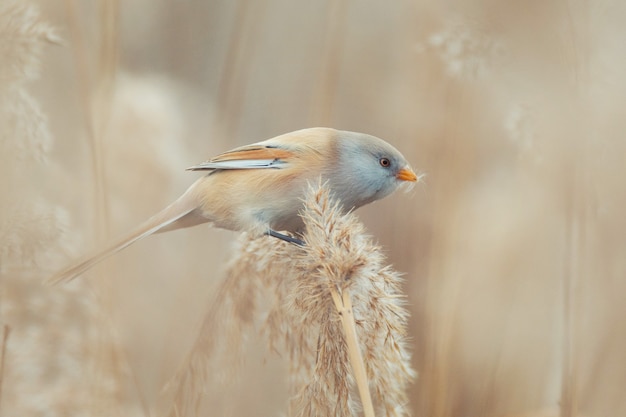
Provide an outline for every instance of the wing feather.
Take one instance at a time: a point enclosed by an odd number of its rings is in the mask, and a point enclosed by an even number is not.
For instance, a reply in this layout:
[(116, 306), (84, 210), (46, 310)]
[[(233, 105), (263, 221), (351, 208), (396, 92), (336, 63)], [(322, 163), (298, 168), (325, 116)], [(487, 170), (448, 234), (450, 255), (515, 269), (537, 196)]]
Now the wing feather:
[(289, 158), (294, 156), (293, 152), (271, 145), (261, 145), (257, 144), (237, 148), (233, 150), (219, 155), (209, 160), (186, 169), (191, 171), (204, 170), (235, 169), (253, 169), (276, 168), (281, 168), (288, 163)]

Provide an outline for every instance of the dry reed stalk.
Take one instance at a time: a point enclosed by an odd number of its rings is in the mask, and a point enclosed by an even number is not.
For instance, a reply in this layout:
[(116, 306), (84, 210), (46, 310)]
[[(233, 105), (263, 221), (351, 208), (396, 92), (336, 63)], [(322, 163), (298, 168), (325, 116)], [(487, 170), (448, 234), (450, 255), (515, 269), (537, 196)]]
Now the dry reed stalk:
[(241, 0), (237, 2), (235, 15), (228, 43), (226, 54), (218, 85), (216, 118), (213, 125), (224, 126), (225, 137), (232, 136), (236, 130), (240, 121), (248, 84), (255, 64), (254, 56), (260, 35), (264, 14), (267, 8), (267, 1), (249, 2), (245, 0)]
[(10, 328), (8, 325), (4, 325), (3, 328), (2, 337), (0, 341), (0, 414), (1, 416), (2, 404), (2, 397), (3, 389), (2, 391), (3, 383), (4, 369), (6, 349), (8, 339), (10, 332)]
[[(399, 273), (384, 265), (384, 257), (368, 236), (354, 214), (344, 213), (339, 205), (332, 200), (326, 187), (317, 185), (309, 190), (302, 215), (306, 225), (305, 247), (301, 248), (263, 237), (258, 239), (242, 238), (229, 267), (225, 281), (221, 284), (200, 331), (198, 338), (183, 367), (170, 386), (176, 390), (174, 403), (169, 415), (189, 415), (200, 410), (202, 393), (212, 384), (209, 375), (232, 377), (245, 343), (245, 333), (258, 324), (267, 338), (271, 350), (285, 354), (289, 360), (288, 373), (291, 395), (288, 415), (301, 417), (322, 415), (351, 416), (358, 414), (358, 405), (353, 393), (355, 379), (350, 371), (351, 366), (355, 371), (367, 415), (398, 416), (407, 415), (406, 387), (414, 375), (405, 343), (407, 318)], [(270, 307), (265, 315), (260, 309), (264, 292), (271, 295)], [(358, 356), (362, 354), (364, 366), (360, 368)], [(371, 389), (371, 402), (366, 399)]]
[(341, 59), (346, 36), (346, 20), (349, 3), (349, 0), (330, 0), (327, 6), (327, 18), (322, 58), (319, 63), (315, 89), (310, 107), (310, 114), (309, 118), (312, 125), (319, 125), (323, 126), (330, 125), (337, 86), (341, 68)]
[(347, 347), (348, 347), (348, 356), (351, 364), (363, 407), (365, 417), (374, 417), (374, 411), (371, 396), (369, 390), (369, 384), (362, 355), (358, 343), (358, 338), (356, 334), (355, 321), (352, 304), (349, 291), (341, 291), (341, 295), (336, 288), (331, 288), (330, 291), (338, 313), (340, 315)]
[[(87, 134), (84, 139), (88, 147), (91, 164), (93, 185), (91, 189), (92, 204), (89, 211), (93, 214), (92, 220), (95, 240), (100, 242), (107, 239), (110, 228), (110, 197), (108, 193), (104, 146), (112, 114), (112, 98), (117, 70), (118, 54), (118, 30), (119, 4), (118, 0), (98, 0), (98, 44), (92, 49), (86, 40), (89, 32), (81, 18), (81, 8), (85, 4), (71, 0), (65, 0), (65, 9), (70, 30), (75, 70), (78, 75), (77, 85), (81, 102), (83, 106), (83, 122)], [(134, 386), (145, 417), (149, 415), (141, 390), (136, 386), (136, 377), (128, 363), (127, 356), (110, 321), (113, 298), (111, 284), (106, 280), (100, 280), (96, 296), (97, 312), (95, 316), (99, 324), (98, 342), (88, 360), (90, 375), (96, 382), (112, 376), (118, 386), (122, 386), (124, 380), (130, 379), (130, 384)], [(115, 409), (123, 403), (120, 390), (111, 395), (110, 388), (94, 382), (91, 389), (89, 409), (95, 410), (108, 409)], [(97, 63), (96, 67), (91, 67), (91, 61), (95, 58)]]
[(93, 78), (89, 66), (88, 48), (84, 40), (86, 32), (81, 23), (81, 18), (76, 0), (65, 0), (65, 7), (72, 41), (74, 64), (77, 75), (77, 85), (82, 106), (84, 110), (83, 119), (88, 138), (86, 142), (89, 150), (94, 183), (93, 194), (94, 231), (98, 241), (102, 241), (107, 228), (106, 221), (108, 217), (108, 202), (105, 187), (104, 169), (102, 159), (102, 142), (98, 132), (98, 125), (96, 120), (93, 102)]

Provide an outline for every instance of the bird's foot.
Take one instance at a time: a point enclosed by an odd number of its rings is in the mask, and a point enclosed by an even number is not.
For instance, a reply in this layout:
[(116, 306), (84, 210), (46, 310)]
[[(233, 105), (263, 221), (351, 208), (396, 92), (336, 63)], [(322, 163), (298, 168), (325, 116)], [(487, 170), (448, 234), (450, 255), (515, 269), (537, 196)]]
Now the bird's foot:
[(265, 233), (266, 235), (274, 237), (292, 244), (294, 244), (301, 247), (305, 246), (305, 242), (303, 240), (287, 235), (277, 232), (271, 229)]

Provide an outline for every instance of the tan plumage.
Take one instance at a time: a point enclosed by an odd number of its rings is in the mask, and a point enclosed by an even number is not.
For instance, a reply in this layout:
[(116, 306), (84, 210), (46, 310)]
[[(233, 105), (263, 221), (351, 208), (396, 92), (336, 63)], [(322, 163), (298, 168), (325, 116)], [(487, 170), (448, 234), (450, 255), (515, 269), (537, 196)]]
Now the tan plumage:
[(303, 226), (299, 213), (306, 185), (320, 177), (328, 183), (335, 196), (339, 198), (347, 209), (355, 208), (390, 194), (402, 181), (417, 181), (416, 176), (398, 151), (382, 140), (368, 135), (325, 128), (311, 128), (289, 133), (262, 142), (233, 149), (188, 169), (195, 171), (208, 171), (207, 175), (200, 178), (176, 201), (146, 221), (133, 231), (105, 248), (53, 276), (48, 282), (54, 283), (71, 280), (109, 256), (150, 234), (208, 223), (220, 228), (260, 234), (276, 231), (300, 232)]

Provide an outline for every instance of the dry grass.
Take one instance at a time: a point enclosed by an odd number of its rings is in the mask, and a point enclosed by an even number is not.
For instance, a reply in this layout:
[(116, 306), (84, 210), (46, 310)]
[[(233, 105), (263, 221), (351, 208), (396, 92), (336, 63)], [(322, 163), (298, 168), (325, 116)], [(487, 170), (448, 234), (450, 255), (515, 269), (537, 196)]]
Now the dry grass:
[[(240, 240), (233, 249), (234, 234), (202, 228), (150, 238), (70, 287), (43, 289), (38, 283), (71, 259), (146, 218), (175, 197), (194, 179), (182, 169), (219, 151), (318, 123), (375, 134), (399, 147), (413, 166), (428, 174), (426, 185), (362, 209), (357, 213), (390, 260), (407, 278), (398, 292), (407, 295), (411, 364), (420, 376), (406, 391), (407, 413), (428, 417), (542, 415), (579, 416), (626, 415), (626, 332), (622, 323), (626, 310), (621, 299), (626, 287), (625, 155), (626, 61), (623, 52), (625, 7), (622, 1), (439, 2), (402, 0), (391, 2), (226, 1), (174, 2), (163, 0), (0, 1), (0, 325), (12, 328), (5, 347), (1, 397), (2, 415), (160, 415), (173, 412), (170, 406), (177, 397), (181, 411), (199, 399), (199, 412), (218, 415), (276, 415), (288, 408), (294, 414), (330, 405), (311, 402), (304, 394), (323, 399), (335, 382), (297, 368), (315, 352), (329, 352), (325, 363), (341, 363), (337, 373), (353, 375), (338, 348), (344, 331), (331, 295), (316, 287), (324, 303), (312, 316), (300, 314), (312, 299), (295, 299), (296, 281), (278, 272), (302, 264), (303, 250), (282, 245), (267, 249), (261, 241)], [(369, 331), (354, 288), (349, 288), (361, 346), (380, 343)], [(164, 394), (162, 387), (195, 359), (205, 379), (180, 379)], [(361, 405), (352, 382), (332, 404), (345, 411)], [(374, 376), (391, 370), (366, 368), (376, 412), (386, 408)], [(330, 340), (319, 346), (303, 329), (316, 323)], [(294, 329), (277, 312), (286, 305), (300, 324)], [(248, 261), (222, 268), (231, 251)], [(210, 327), (197, 326), (208, 306), (213, 310)], [(377, 354), (362, 350), (366, 365)], [(252, 280), (251, 276), (275, 277), (274, 281)], [(267, 341), (281, 356), (267, 353)], [(404, 403), (401, 394), (388, 403)]]

